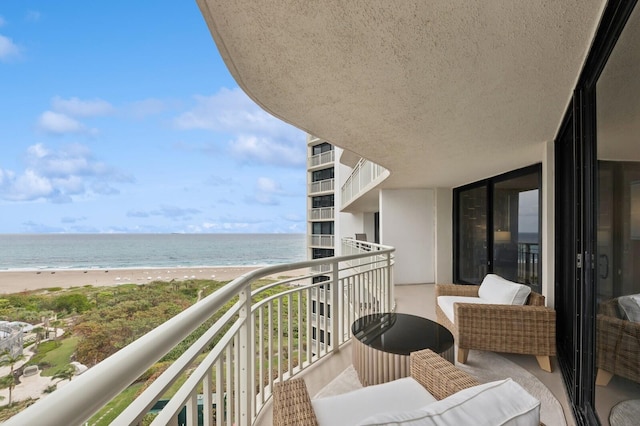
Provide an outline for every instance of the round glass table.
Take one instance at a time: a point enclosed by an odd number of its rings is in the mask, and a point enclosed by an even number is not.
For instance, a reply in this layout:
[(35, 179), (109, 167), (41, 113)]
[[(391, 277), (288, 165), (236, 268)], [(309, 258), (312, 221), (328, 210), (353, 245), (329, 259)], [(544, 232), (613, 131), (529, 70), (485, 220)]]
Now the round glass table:
[(386, 382), (400, 378), (409, 376), (410, 372), (409, 356), (411, 352), (426, 349), (430, 349), (454, 364), (454, 337), (444, 326), (425, 318), (413, 315), (400, 313), (381, 313), (363, 316), (352, 323), (352, 333), (354, 338), (352, 351), (353, 365), (363, 386), (367, 386)]

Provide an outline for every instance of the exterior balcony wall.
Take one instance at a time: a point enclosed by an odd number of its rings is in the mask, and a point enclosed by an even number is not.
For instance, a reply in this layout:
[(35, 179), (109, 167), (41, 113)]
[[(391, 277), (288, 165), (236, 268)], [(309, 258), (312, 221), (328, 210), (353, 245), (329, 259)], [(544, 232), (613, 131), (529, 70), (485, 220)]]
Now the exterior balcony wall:
[(308, 213), (309, 219), (311, 221), (334, 220), (335, 214), (335, 207), (324, 207), (322, 208), (316, 208), (310, 209)]
[(321, 181), (313, 182), (309, 184), (308, 193), (309, 196), (325, 193), (334, 192), (334, 179), (327, 179)]
[(308, 158), (307, 165), (308, 169), (313, 169), (317, 167), (324, 166), (333, 163), (335, 158), (335, 151), (331, 150), (323, 153), (314, 155)]

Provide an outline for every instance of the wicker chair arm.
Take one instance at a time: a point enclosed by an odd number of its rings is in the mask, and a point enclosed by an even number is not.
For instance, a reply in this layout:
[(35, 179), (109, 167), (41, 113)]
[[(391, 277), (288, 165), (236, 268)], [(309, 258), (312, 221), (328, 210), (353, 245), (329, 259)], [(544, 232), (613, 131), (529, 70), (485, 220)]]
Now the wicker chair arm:
[(439, 296), (457, 296), (478, 297), (479, 286), (475, 285), (444, 284), (435, 284), (435, 294), (436, 298)]
[(556, 356), (555, 332), (556, 328), (556, 311), (545, 306), (478, 304), (454, 303), (454, 310), (455, 325), (458, 331), (457, 342), (460, 348), (469, 348), (501, 352)]
[(429, 349), (418, 351), (410, 354), (410, 375), (417, 381), (430, 393), (438, 400), (443, 399), (463, 389), (480, 384), (477, 380), (463, 371), (458, 369), (452, 364)]
[(273, 393), (273, 424), (276, 426), (318, 426), (318, 424), (304, 380), (299, 378), (274, 384)]

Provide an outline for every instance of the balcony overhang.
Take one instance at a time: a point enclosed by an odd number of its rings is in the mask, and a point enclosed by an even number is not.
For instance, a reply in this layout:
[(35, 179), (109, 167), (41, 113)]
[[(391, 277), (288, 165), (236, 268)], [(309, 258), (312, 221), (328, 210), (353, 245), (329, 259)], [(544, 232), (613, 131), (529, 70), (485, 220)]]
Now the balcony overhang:
[(495, 2), (458, 0), (375, 2), (367, 0), (311, 2), (307, 1), (197, 0), (224, 61), (241, 88), (267, 111), (293, 125), (362, 156), (392, 171), (386, 186), (418, 187), (455, 186), (542, 160), (544, 143), (554, 138), (576, 82), (606, 0), (573, 0), (558, 2)]

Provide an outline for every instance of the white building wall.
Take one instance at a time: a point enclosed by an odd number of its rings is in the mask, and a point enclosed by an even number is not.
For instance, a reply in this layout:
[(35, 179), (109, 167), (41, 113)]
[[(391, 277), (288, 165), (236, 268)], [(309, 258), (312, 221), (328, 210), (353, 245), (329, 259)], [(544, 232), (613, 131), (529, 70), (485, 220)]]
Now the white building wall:
[(388, 189), (380, 192), (380, 229), (381, 243), (392, 246), (396, 248), (394, 274), (395, 284), (434, 283), (435, 239), (435, 216), (434, 189)]
[(453, 201), (452, 197), (453, 191), (449, 188), (436, 188), (434, 192), (435, 208), (435, 225), (434, 229), (435, 235), (435, 283), (453, 283), (453, 236), (452, 209)]

